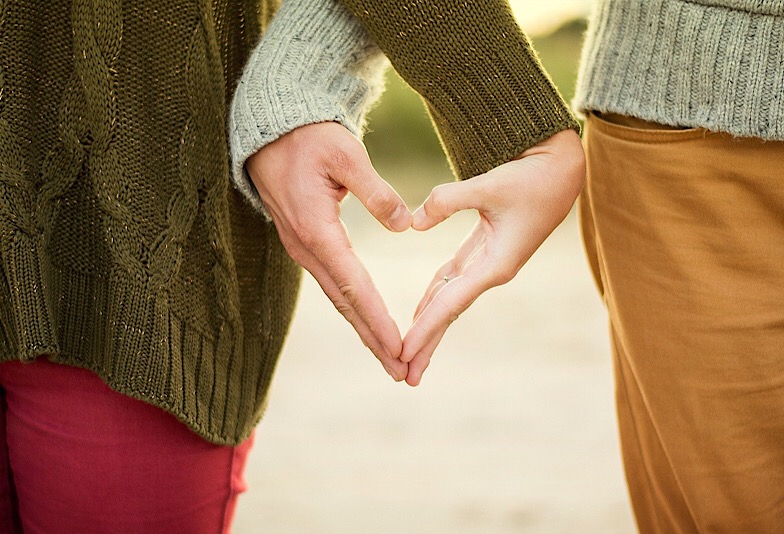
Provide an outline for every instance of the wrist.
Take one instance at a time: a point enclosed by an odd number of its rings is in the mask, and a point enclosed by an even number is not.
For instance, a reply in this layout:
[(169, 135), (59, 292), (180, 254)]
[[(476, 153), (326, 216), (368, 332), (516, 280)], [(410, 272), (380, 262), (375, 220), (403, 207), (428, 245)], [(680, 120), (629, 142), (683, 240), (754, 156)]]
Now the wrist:
[(256, 209), (266, 214), (256, 188), (244, 167), (247, 159), (268, 144), (297, 128), (309, 124), (332, 121), (339, 123), (361, 138), (366, 112), (382, 91), (386, 59), (368, 38), (359, 22), (335, 0), (286, 0), (260, 42), (254, 50), (237, 85), (229, 114), (229, 128), (233, 183)]

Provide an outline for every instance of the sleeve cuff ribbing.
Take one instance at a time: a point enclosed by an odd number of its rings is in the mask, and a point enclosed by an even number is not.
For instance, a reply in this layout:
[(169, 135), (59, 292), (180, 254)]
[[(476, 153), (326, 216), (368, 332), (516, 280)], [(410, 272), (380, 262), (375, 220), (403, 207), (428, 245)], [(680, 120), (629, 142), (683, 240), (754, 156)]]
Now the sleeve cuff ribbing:
[(270, 219), (245, 166), (246, 160), (264, 146), (298, 127), (319, 122), (332, 121), (340, 123), (361, 139), (367, 111), (383, 92), (383, 75), (388, 63), (381, 51), (370, 41), (362, 25), (336, 0), (285, 0), (262, 39), (252, 53), (237, 86), (229, 114), (229, 137), (232, 165), (232, 181), (253, 207)]
[(506, 0), (473, 0), (469, 2), (430, 2), (418, 0), (341, 0), (359, 19), (405, 81), (423, 97), (453, 169), (459, 178), (464, 179), (480, 174), (508, 161), (534, 145), (565, 129), (579, 129), (578, 123), (541, 66), (527, 38), (516, 23)]

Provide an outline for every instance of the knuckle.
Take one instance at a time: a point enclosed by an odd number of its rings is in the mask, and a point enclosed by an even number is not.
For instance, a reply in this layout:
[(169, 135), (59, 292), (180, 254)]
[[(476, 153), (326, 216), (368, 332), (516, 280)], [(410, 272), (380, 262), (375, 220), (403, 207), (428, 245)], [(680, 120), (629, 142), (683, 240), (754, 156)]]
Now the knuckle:
[(391, 215), (397, 207), (398, 203), (396, 196), (388, 189), (380, 187), (373, 191), (366, 201), (366, 208), (372, 213), (379, 215)]
[(297, 214), (290, 219), (289, 223), (291, 232), (293, 233), (303, 246), (310, 250), (319, 245), (323, 239), (322, 232), (314, 222), (310, 214)]
[(315, 231), (311, 228), (302, 228), (296, 232), (298, 239), (304, 248), (312, 252), (319, 250), (322, 245), (322, 239), (318, 232)]
[(301, 242), (305, 243), (308, 238), (313, 234), (312, 230), (308, 224), (298, 217), (293, 217), (289, 222), (291, 231)]
[(434, 298), (433, 303), (441, 309), (441, 313), (444, 320), (447, 326), (449, 325), (459, 318), (460, 313), (460, 309), (455, 309), (451, 306), (444, 302), (440, 294)]
[(356, 286), (352, 284), (341, 284), (338, 289), (340, 293), (349, 305), (357, 302), (358, 290)]
[(292, 245), (288, 243), (284, 242), (284, 247), (287, 252), (292, 259), (298, 264), (302, 265), (306, 258), (306, 254), (300, 247)]
[(294, 261), (302, 265), (303, 261), (306, 257), (306, 253), (299, 238), (291, 234), (291, 232), (279, 232), (278, 234), (281, 243), (288, 254)]
[(344, 299), (341, 292), (333, 288), (329, 290), (325, 290), (325, 292), (335, 308), (350, 324), (355, 325), (357, 320), (356, 312), (349, 302)]
[(316, 244), (317, 240), (313, 233), (308, 231), (303, 232), (297, 232), (300, 241), (304, 247), (308, 249), (312, 249)]
[(353, 308), (345, 301), (338, 299), (333, 300), (333, 304), (337, 311), (344, 317), (352, 324), (353, 324), (355, 318), (354, 315)]
[(431, 212), (440, 214), (448, 212), (448, 191), (446, 188), (446, 183), (435, 187), (432, 191), (429, 198), (428, 207), (431, 208)]

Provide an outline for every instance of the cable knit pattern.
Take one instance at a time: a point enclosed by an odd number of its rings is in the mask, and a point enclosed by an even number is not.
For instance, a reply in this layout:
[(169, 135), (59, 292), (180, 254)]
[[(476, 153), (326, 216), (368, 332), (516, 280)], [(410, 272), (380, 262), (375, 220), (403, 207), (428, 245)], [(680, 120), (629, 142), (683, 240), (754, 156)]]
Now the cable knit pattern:
[(29, 204), (34, 197), (33, 184), (24, 178), (23, 158), (19, 139), (11, 124), (11, 111), (6, 103), (11, 98), (10, 89), (6, 85), (6, 80), (11, 59), (8, 55), (9, 50), (5, 45), (10, 39), (9, 35), (11, 31), (10, 24), (7, 20), (7, 13), (9, 9), (7, 0), (1, 0), (0, 5), (0, 48), (2, 55), (0, 65), (0, 133), (7, 142), (3, 144), (0, 154), (0, 164), (2, 168), (0, 175), (0, 184), (3, 188), (2, 196), (9, 199), (8, 203), (0, 206), (0, 221), (3, 225), (3, 236), (18, 232), (33, 237), (37, 232), (29, 210), (21, 209), (25, 204)]
[[(0, 361), (42, 358), (92, 370), (115, 390), (169, 411), (209, 442), (235, 445), (246, 439), (262, 415), (270, 385), (295, 305), (302, 270), (287, 256), (274, 228), (230, 181), (242, 174), (231, 166), (274, 137), (307, 120), (338, 120), (360, 135), (364, 110), (377, 94), (381, 55), (336, 0), (290, 0), (300, 14), (278, 20), (269, 41), (250, 57), (276, 9), (276, 1), (263, 0), (49, 0), (0, 0)], [(523, 125), (531, 115), (509, 106), (478, 121), (463, 116), (462, 108), (445, 106), (441, 119), (476, 129), (474, 136), (490, 138), (499, 116)], [(423, 21), (395, 10), (363, 17), (366, 27), (421, 28)], [(430, 64), (420, 62), (419, 51), (405, 47), (396, 57), (408, 79), (428, 83)], [(488, 27), (457, 18), (454, 35), (469, 42), (481, 42)], [(481, 80), (482, 58), (462, 57), (451, 67)], [(514, 55), (503, 69), (530, 73), (538, 65), (526, 55)], [(489, 103), (506, 94), (504, 79), (480, 82)], [(487, 159), (485, 144), (466, 139), (461, 157)], [(564, 126), (560, 109), (537, 116), (550, 130)], [(230, 160), (229, 129), (241, 136), (242, 153)], [(428, 49), (434, 65), (448, 64), (449, 49)], [(248, 78), (265, 80), (237, 88), (244, 69)], [(231, 119), (230, 111), (241, 109), (248, 123)], [(535, 81), (525, 90), (538, 95), (543, 88)], [(471, 89), (458, 81), (450, 94)]]
[(383, 75), (388, 61), (370, 39), (361, 24), (339, 3), (321, 0), (289, 0), (282, 7), (252, 55), (237, 88), (231, 109), (229, 126), (232, 162), (232, 177), (235, 185), (256, 209), (268, 216), (253, 184), (244, 167), (245, 161), (262, 147), (295, 128), (312, 123), (330, 121), (339, 122), (361, 139), (367, 110), (383, 91)]
[(155, 272), (147, 269), (148, 251), (131, 207), (123, 196), (123, 186), (126, 181), (118, 147), (116, 142), (118, 113), (118, 105), (116, 91), (116, 61), (119, 54), (122, 38), (122, 24), (118, 0), (109, 0), (99, 3), (89, 0), (73, 0), (73, 20), (90, 22), (83, 24), (74, 24), (74, 71), (80, 83), (79, 89), (84, 99), (85, 125), (91, 136), (90, 148), (86, 164), (90, 167), (93, 186), (104, 215), (103, 227), (106, 233), (105, 239), (112, 243), (111, 251), (113, 259), (119, 267), (134, 277), (143, 279)]
[(269, 226), (230, 185), (226, 129), (228, 104), (244, 65), (275, 9), (275, 2), (191, 0), (173, 5), (156, 1), (53, 0), (44, 10), (33, 0), (0, 0), (0, 14), (0, 190), (0, 359), (32, 360), (44, 354), (54, 361), (93, 369), (115, 390), (165, 408), (211, 442), (236, 444), (246, 438), (259, 418), (296, 299), (300, 274)]
[(590, 22), (573, 106), (579, 111), (592, 110), (625, 114), (665, 124), (697, 127), (726, 132), (741, 137), (755, 137), (771, 140), (784, 140), (784, 0), (600, 0)]
[[(0, 140), (0, 242), (0, 273), (5, 275), (0, 287), (0, 341), (4, 341), (22, 356), (57, 349), (56, 341), (51, 338), (56, 326), (52, 311), (51, 295), (44, 294), (44, 282), (48, 269), (48, 259), (42, 252), (42, 241), (36, 222), (36, 189), (34, 180), (29, 176), (24, 150), (24, 137), (17, 125), (26, 119), (24, 110), (13, 105), (17, 89), (13, 83), (18, 77), (18, 64), (14, 61), (12, 44), (24, 30), (12, 17), (13, 1), (0, 0)], [(19, 286), (28, 288), (32, 291), (17, 291)]]

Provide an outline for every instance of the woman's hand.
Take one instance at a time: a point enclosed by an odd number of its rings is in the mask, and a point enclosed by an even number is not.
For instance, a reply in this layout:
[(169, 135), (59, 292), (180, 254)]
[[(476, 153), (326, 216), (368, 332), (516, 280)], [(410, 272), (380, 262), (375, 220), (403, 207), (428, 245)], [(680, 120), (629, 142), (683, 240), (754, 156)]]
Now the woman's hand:
[(246, 168), (277, 229), (282, 242), (290, 256), (312, 274), (339, 312), (350, 322), (361, 338), (395, 380), (400, 381), (407, 376), (407, 364), (399, 360), (402, 347), (401, 335), (366, 269), (354, 252), (340, 216), (340, 204), (350, 190), (379, 222), (392, 231), (404, 231), (411, 226), (411, 214), (403, 201), (390, 185), (376, 173), (361, 142), (339, 123), (325, 122), (300, 127), (262, 148), (247, 160)]
[(416, 310), (413, 324), (404, 339), (401, 360), (409, 363), (406, 381), (410, 386), (418, 385), (434, 351), (451, 323), (486, 290), (510, 281), (547, 237), (566, 216), (584, 184), (585, 170), (584, 154), (579, 137), (574, 130), (566, 130), (527, 150), (515, 159), (488, 172), (465, 181), (441, 185), (435, 188), (425, 202), (413, 215), (413, 227), (420, 231), (428, 230), (458, 211), (472, 209), (479, 210), (479, 221), (453, 257), (438, 270)]

